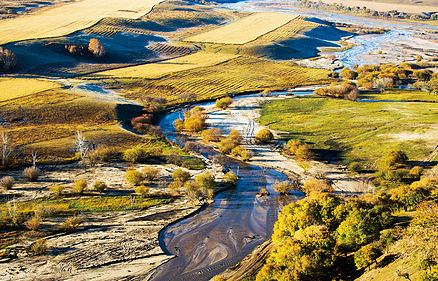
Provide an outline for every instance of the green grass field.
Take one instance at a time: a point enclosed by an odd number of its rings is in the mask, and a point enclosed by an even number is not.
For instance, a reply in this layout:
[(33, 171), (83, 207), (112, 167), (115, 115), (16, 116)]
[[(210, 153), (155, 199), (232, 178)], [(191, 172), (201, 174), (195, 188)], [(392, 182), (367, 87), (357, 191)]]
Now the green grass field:
[(438, 128), (436, 121), (438, 114), (438, 106), (430, 103), (391, 103), (357, 102), (342, 100), (319, 98), (297, 98), (270, 102), (263, 106), (260, 119), (261, 123), (273, 129), (289, 132), (291, 138), (301, 139), (312, 144), (314, 149), (321, 149), (341, 151), (341, 161), (346, 163), (356, 160), (364, 160), (371, 164), (382, 158), (389, 149), (403, 149), (412, 160), (420, 160), (427, 156), (436, 145)]
[(438, 95), (430, 94), (424, 91), (418, 90), (408, 90), (390, 89), (392, 90), (387, 90), (382, 93), (376, 93), (362, 94), (359, 98), (377, 100), (396, 101), (429, 102), (438, 102)]

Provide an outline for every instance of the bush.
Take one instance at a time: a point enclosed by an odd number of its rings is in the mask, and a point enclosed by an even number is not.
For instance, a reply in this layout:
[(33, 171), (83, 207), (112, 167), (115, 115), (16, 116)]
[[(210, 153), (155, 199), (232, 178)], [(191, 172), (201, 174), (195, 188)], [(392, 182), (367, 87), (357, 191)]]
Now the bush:
[(343, 79), (353, 80), (354, 79), (357, 77), (357, 73), (356, 72), (345, 67), (345, 68), (342, 69), (340, 74)]
[(400, 166), (402, 166), (406, 164), (408, 160), (406, 153), (401, 150), (393, 150), (388, 152), (384, 160), (384, 166), (388, 168), (396, 168)]
[(130, 169), (128, 170), (127, 170), (124, 176), (125, 180), (129, 183), (133, 185), (139, 185), (143, 180), (144, 179), (142, 173), (134, 169)]
[(25, 179), (32, 182), (36, 182), (38, 180), (40, 173), (39, 169), (35, 167), (29, 167), (24, 170), (23, 175)]
[(255, 138), (256, 142), (261, 143), (267, 143), (271, 141), (274, 137), (271, 131), (267, 129), (262, 129), (256, 134)]
[(362, 165), (358, 162), (353, 162), (349, 164), (347, 168), (348, 168), (348, 170), (354, 173), (360, 173), (362, 170)]
[(79, 179), (80, 180), (75, 180), (75, 185), (74, 183), (73, 189), (76, 194), (82, 194), (83, 192), (87, 187), (87, 182), (85, 180)]
[(29, 251), (36, 255), (40, 255), (44, 254), (47, 251), (48, 247), (47, 248), (47, 243), (46, 239), (42, 238), (38, 240), (29, 246)]
[(245, 162), (252, 158), (253, 157), (253, 153), (251, 151), (247, 150), (243, 150), (240, 154), (240, 156), (241, 160)]
[(232, 185), (236, 185), (237, 181), (240, 178), (236, 175), (231, 171), (230, 171), (224, 175), (225, 182), (228, 184)]
[(77, 218), (78, 217), (74, 218), (69, 218), (60, 225), (59, 228), (62, 231), (69, 231), (76, 230), (83, 221), (81, 218)]
[(314, 156), (311, 150), (309, 145), (299, 140), (294, 140), (292, 139), (287, 142), (288, 151), (291, 155), (295, 155), (299, 160), (308, 160), (313, 158)]
[(223, 109), (227, 108), (233, 103), (233, 99), (229, 97), (224, 97), (226, 98), (217, 99), (216, 102), (216, 107)]
[(124, 151), (123, 155), (123, 159), (126, 161), (136, 163), (138, 163), (143, 160), (147, 157), (145, 150), (141, 148), (131, 148), (133, 149), (128, 149)]
[(0, 182), (0, 186), (4, 188), (5, 190), (9, 190), (13, 187), (15, 183), (15, 179), (13, 177), (9, 176), (4, 176), (6, 177), (1, 178)]
[(147, 197), (149, 195), (150, 189), (147, 187), (143, 185), (140, 186), (135, 189), (135, 192), (143, 198)]
[(51, 187), (50, 190), (56, 197), (61, 197), (64, 191), (64, 186), (62, 185), (55, 185)]
[(95, 163), (109, 162), (110, 160), (118, 158), (120, 152), (115, 148), (110, 148), (102, 147), (104, 148), (99, 148), (93, 151), (88, 155), (90, 159), (90, 162)]
[(274, 185), (274, 189), (282, 195), (286, 195), (291, 191), (295, 189), (293, 185), (288, 181), (285, 181), (277, 183)]
[(183, 183), (184, 183), (189, 180), (191, 176), (189, 172), (187, 171), (185, 171), (180, 168), (177, 169), (173, 171), (175, 172), (172, 173), (172, 177), (174, 181), (179, 181)]
[(38, 230), (40, 227), (40, 220), (36, 217), (32, 217), (32, 218), (25, 222), (25, 225), (29, 230), (34, 231)]
[(142, 175), (144, 179), (150, 182), (155, 180), (158, 178), (159, 170), (150, 166), (146, 166), (142, 168)]
[(166, 187), (170, 190), (170, 191), (178, 194), (180, 193), (182, 186), (183, 188), (184, 183), (182, 181), (176, 180), (172, 182)]
[(107, 186), (105, 182), (101, 181), (96, 181), (93, 185), (93, 189), (98, 192), (101, 193), (107, 188)]
[(222, 137), (223, 133), (223, 132), (221, 129), (217, 128), (211, 128), (213, 129), (208, 129), (202, 132), (202, 138), (207, 141), (219, 142)]
[(206, 174), (201, 174), (196, 177), (195, 181), (198, 186), (200, 191), (203, 196), (210, 199), (213, 198), (213, 191), (216, 186), (215, 179), (215, 177), (209, 172), (204, 173)]

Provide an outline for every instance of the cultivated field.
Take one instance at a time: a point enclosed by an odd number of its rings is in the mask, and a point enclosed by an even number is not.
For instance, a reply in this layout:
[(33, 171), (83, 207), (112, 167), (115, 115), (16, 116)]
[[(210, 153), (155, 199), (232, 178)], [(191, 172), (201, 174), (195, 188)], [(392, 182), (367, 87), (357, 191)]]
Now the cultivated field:
[(313, 143), (313, 148), (331, 151), (333, 153), (341, 153), (341, 159), (347, 163), (351, 161), (366, 161), (372, 165), (388, 151), (392, 149), (401, 149), (406, 152), (410, 159), (421, 160), (428, 156), (435, 146), (438, 127), (435, 120), (438, 113), (438, 106), (433, 103), (396, 103), (374, 102), (354, 102), (342, 100), (319, 98), (301, 98), (287, 100), (275, 101), (265, 105), (261, 113), (261, 123), (273, 129), (289, 132), (290, 137)]
[[(189, 92), (197, 95), (198, 100), (204, 99), (215, 98), (229, 94), (250, 91), (279, 90), (301, 85), (324, 83), (329, 81), (328, 77), (329, 71), (324, 70), (303, 68), (287, 62), (275, 62), (265, 59), (246, 57), (238, 57), (212, 66), (173, 73), (160, 79), (155, 79), (138, 81), (137, 87), (129, 90), (127, 95), (132, 98), (142, 98), (146, 95), (157, 96), (165, 96), (168, 102), (175, 103), (181, 102), (178, 95)], [(118, 80), (117, 87), (120, 87), (129, 89), (133, 82), (128, 80), (124, 86), (124, 80)]]
[(16, 98), (21, 97), (51, 89), (58, 88), (62, 86), (58, 83), (45, 80), (32, 79), (20, 78), (0, 78), (0, 102)]
[(22, 16), (17, 18), (0, 21), (0, 45), (12, 42), (24, 40), (42, 38), (62, 36), (91, 26), (106, 17), (119, 17), (131, 19), (139, 18), (150, 11), (154, 5), (159, 3), (163, 0), (149, 0), (145, 1), (129, 0), (122, 1), (114, 0), (85, 0), (50, 8), (44, 9), (27, 16)]
[(186, 38), (185, 41), (194, 42), (216, 43), (225, 44), (244, 44), (256, 39), (261, 36), (278, 28), (286, 24), (298, 16), (293, 15), (274, 13), (256, 13), (224, 26), (193, 36)]
[(235, 55), (219, 54), (203, 52), (199, 52), (194, 54), (158, 63), (154, 63), (130, 67), (118, 69), (96, 73), (95, 75), (103, 76), (122, 77), (156, 78), (158, 78), (170, 73), (182, 71), (201, 67), (205, 67), (217, 64), (238, 57)]

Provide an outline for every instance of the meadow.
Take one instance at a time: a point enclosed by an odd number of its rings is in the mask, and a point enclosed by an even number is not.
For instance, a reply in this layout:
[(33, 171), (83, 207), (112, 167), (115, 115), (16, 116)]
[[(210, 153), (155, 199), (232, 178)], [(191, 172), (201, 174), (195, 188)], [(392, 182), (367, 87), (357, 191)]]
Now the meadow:
[(404, 150), (411, 160), (421, 160), (430, 154), (436, 144), (435, 138), (438, 128), (435, 121), (438, 115), (438, 106), (431, 103), (395, 103), (373, 102), (354, 102), (345, 100), (318, 98), (296, 98), (287, 100), (274, 101), (264, 105), (261, 112), (260, 123), (276, 130), (285, 131), (289, 133), (287, 137), (303, 140), (310, 143), (313, 149), (320, 149), (324, 151), (340, 153), (340, 161), (347, 164), (353, 161), (365, 161), (371, 166), (375, 164), (391, 149), (399, 149)]
[(100, 20), (106, 17), (119, 17), (131, 19), (135, 19), (144, 15), (150, 11), (154, 5), (159, 3), (163, 0), (153, 0), (143, 1), (129, 0), (125, 1), (109, 0), (85, 0), (72, 3), (60, 5), (50, 8), (46, 8), (31, 14), (11, 19), (0, 21), (0, 45), (13, 42), (32, 39), (63, 36), (82, 29), (92, 26)]
[(185, 41), (192, 42), (214, 43), (227, 44), (244, 44), (254, 40), (261, 36), (278, 28), (286, 24), (298, 16), (293, 15), (274, 13), (256, 13), (215, 29), (186, 38)]
[(218, 64), (237, 57), (236, 55), (222, 54), (203, 52), (197, 52), (197, 53), (161, 62), (141, 65), (100, 72), (94, 74), (91, 76), (107, 76), (123, 78), (130, 77), (138, 78), (138, 77), (151, 79), (155, 78), (159, 78), (168, 74), (201, 67), (206, 67)]
[(428, 94), (427, 92), (419, 90), (407, 90), (393, 89), (389, 89), (380, 94), (375, 92), (371, 93), (364, 93), (359, 97), (364, 99), (379, 100), (394, 101), (413, 102), (438, 102), (438, 95), (432, 94)]
[(0, 78), (0, 102), (21, 97), (32, 94), (45, 91), (50, 89), (59, 88), (63, 85), (58, 84), (58, 83), (45, 80), (32, 79), (20, 78)]

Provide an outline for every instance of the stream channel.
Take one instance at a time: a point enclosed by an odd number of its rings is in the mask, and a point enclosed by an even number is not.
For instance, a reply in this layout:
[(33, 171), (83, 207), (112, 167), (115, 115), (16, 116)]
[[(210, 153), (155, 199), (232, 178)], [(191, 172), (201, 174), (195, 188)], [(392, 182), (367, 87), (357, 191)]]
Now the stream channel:
[[(248, 164), (229, 158), (225, 157), (224, 167), (238, 174), (240, 178), (236, 187), (230, 188), (218, 194), (212, 204), (204, 206), (197, 213), (169, 226), (161, 231), (159, 237), (161, 247), (166, 253), (175, 257), (155, 269), (149, 280), (156, 281), (185, 280), (194, 280), (198, 281), (209, 280), (229, 267), (236, 264), (257, 247), (271, 237), (274, 223), (282, 207), (301, 198), (302, 194), (296, 193), (287, 197), (280, 196), (273, 190), (273, 184), (277, 181), (286, 180), (286, 176), (277, 171)], [(369, 62), (359, 60), (360, 55), (378, 49), (381, 44), (393, 40), (409, 40), (413, 31), (412, 25), (394, 24), (370, 21), (365, 18), (347, 16), (315, 11), (304, 12), (300, 9), (299, 14), (337, 22), (383, 27), (391, 29), (389, 33), (378, 35), (354, 36), (359, 45), (336, 55), (345, 66), (351, 67), (356, 63), (361, 65)], [(295, 9), (289, 10), (268, 5), (276, 2), (265, 1), (245, 1), (232, 4), (225, 4), (221, 6), (233, 9), (249, 11), (265, 11), (297, 14)], [(166, 137), (176, 142), (180, 139), (174, 129), (173, 122), (177, 119), (182, 117), (184, 109), (180, 109), (170, 113), (162, 119), (159, 125), (162, 129)], [(208, 147), (202, 147), (202, 153), (204, 157), (211, 158), (219, 153)], [(256, 197), (256, 192), (265, 187), (272, 195), (261, 198)], [(308, 95), (312, 92), (295, 92), (294, 95)], [(240, 99), (255, 95), (247, 95), (234, 98)], [(206, 106), (212, 103), (200, 103), (199, 106)], [(288, 94), (284, 92), (276, 95)], [(225, 128), (225, 133), (230, 132)]]

